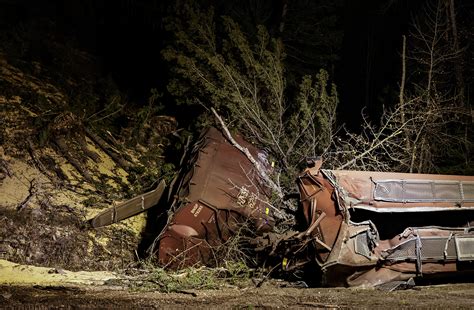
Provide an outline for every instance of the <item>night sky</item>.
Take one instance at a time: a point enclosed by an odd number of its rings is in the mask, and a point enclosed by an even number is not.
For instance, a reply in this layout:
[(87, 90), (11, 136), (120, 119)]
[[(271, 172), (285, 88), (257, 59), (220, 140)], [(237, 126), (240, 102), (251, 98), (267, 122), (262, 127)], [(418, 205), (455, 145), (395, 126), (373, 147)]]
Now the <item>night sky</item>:
[[(121, 89), (137, 102), (146, 102), (151, 88), (165, 89), (168, 69), (160, 53), (170, 36), (164, 31), (164, 18), (170, 13), (170, 5), (175, 1), (90, 1), (86, 0), (54, 1), (0, 0), (0, 9), (1, 27), (3, 28), (37, 19), (46, 19), (54, 22), (56, 35), (72, 39), (79, 49), (85, 50), (96, 56), (99, 61), (104, 76), (110, 75)], [(390, 104), (395, 100), (401, 73), (400, 56), (402, 36), (408, 33), (411, 17), (417, 14), (423, 1), (403, 0), (349, 0), (342, 1), (336, 13), (338, 31), (342, 32), (342, 44), (335, 54), (336, 60), (332, 62), (332, 68), (326, 68), (332, 73), (340, 95), (339, 121), (353, 125), (357, 123), (362, 108), (367, 106), (367, 112), (372, 115), (380, 114), (382, 104)], [(216, 6), (218, 13), (234, 13), (237, 1), (227, 1), (233, 5), (232, 10), (227, 9), (232, 5), (225, 5), (220, 1), (204, 1)], [(243, 6), (254, 1), (250, 1), (241, 1)], [(282, 1), (273, 1), (277, 5), (281, 5)], [(268, 5), (269, 1), (261, 1)]]

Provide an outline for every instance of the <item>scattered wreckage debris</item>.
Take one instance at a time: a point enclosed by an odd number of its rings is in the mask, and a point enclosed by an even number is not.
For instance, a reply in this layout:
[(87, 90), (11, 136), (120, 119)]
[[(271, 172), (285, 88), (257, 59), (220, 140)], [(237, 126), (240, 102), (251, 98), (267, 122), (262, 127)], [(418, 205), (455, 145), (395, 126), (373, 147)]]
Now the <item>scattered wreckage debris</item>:
[(141, 195), (137, 196), (118, 205), (108, 209), (102, 212), (89, 221), (91, 227), (96, 228), (106, 226), (123, 220), (131, 217), (145, 211), (151, 207), (157, 205), (166, 188), (166, 184), (163, 179), (158, 185), (156, 189)]
[[(92, 226), (96, 227), (120, 220), (122, 212), (128, 216), (154, 206), (161, 196), (169, 210), (169, 220), (156, 239), (155, 253), (160, 264), (168, 268), (179, 268), (198, 264), (214, 265), (219, 258), (215, 256), (214, 250), (239, 233), (241, 227), (246, 224), (253, 233), (252, 245), (256, 253), (279, 262), (272, 267), (286, 273), (311, 270), (316, 279), (302, 279), (328, 286), (377, 287), (388, 290), (413, 287), (413, 278), (434, 276), (438, 277), (474, 272), (474, 177), (439, 175), (329, 170), (321, 169), (322, 161), (316, 161), (295, 180), (299, 190), (299, 206), (295, 217), (297, 224), (294, 231), (276, 232), (280, 211), (269, 203), (273, 193), (256, 170), (253, 163), (226, 138), (220, 130), (209, 128), (191, 150), (182, 171), (168, 188), (168, 195), (163, 195), (164, 183), (152, 194), (145, 194), (131, 200), (127, 206), (120, 205), (91, 220)], [(272, 171), (265, 154), (237, 135), (233, 138), (242, 146), (246, 148), (268, 175)], [(136, 211), (121, 211), (131, 206)]]

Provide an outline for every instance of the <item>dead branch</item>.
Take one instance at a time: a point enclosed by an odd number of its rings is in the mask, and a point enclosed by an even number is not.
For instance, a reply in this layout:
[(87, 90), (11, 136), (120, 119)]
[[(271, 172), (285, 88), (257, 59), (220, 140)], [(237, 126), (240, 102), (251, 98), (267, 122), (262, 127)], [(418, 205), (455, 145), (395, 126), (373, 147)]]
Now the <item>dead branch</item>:
[(56, 181), (54, 177), (49, 172), (38, 157), (36, 155), (36, 151), (31, 139), (27, 138), (26, 141), (27, 150), (29, 154), (32, 159), (35, 166), (39, 171), (45, 175), (51, 180), (54, 182)]
[(16, 209), (19, 212), (25, 208), (33, 197), (36, 195), (37, 191), (36, 185), (35, 183), (35, 179), (33, 179), (28, 182), (30, 183), (29, 185), (28, 194), (26, 198), (21, 202), (18, 205)]
[[(399, 99), (399, 103), (401, 116), (401, 122), (405, 124), (405, 117), (406, 119), (405, 112), (405, 94), (406, 72), (406, 37), (404, 34), (402, 37), (403, 42), (402, 45), (402, 73), (400, 85)], [(406, 128), (405, 131), (405, 139), (406, 147), (410, 149), (410, 141), (408, 138), (409, 133), (408, 132)]]
[(97, 164), (101, 162), (100, 156), (95, 152), (90, 150), (87, 146), (86, 136), (81, 133), (76, 135), (76, 139), (77, 144), (82, 152), (91, 159)]
[(113, 159), (113, 161), (123, 168), (126, 169), (130, 167), (130, 163), (118, 155), (118, 152), (112, 148), (109, 144), (100, 137), (87, 128), (85, 128), (85, 132), (105, 153)]
[(2, 158), (0, 158), (0, 172), (4, 174), (11, 178), (13, 175), (13, 173), (11, 171), (7, 161)]
[(68, 161), (84, 178), (84, 179), (90, 183), (93, 183), (93, 179), (89, 172), (83, 166), (75, 157), (70, 154), (68, 145), (65, 138), (61, 136), (57, 138), (56, 137), (55, 142), (61, 152)]
[(368, 155), (372, 152), (380, 147), (385, 143), (399, 135), (402, 131), (400, 129), (395, 131), (391, 134), (383, 139), (378, 141), (373, 141), (377, 143), (375, 143), (368, 149), (360, 154), (356, 156), (351, 160), (340, 166), (336, 169), (344, 169), (350, 166), (359, 160), (362, 159)]
[(283, 201), (284, 195), (281, 188), (277, 186), (266, 172), (264, 168), (262, 167), (261, 163), (256, 160), (248, 150), (248, 149), (240, 145), (232, 136), (226, 125), (220, 115), (216, 112), (214, 108), (211, 108), (211, 112), (212, 111), (222, 127), (226, 136), (234, 147), (241, 151), (249, 160), (254, 166), (260, 176), (270, 187), (278, 196)]

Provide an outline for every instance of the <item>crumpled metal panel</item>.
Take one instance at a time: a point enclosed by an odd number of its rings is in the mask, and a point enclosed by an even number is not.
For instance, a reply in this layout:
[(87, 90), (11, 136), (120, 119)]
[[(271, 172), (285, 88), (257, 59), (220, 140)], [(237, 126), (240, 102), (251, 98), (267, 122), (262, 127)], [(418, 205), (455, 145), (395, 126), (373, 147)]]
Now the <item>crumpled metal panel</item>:
[[(474, 231), (468, 227), (446, 227), (440, 226), (410, 227), (408, 219), (404, 230), (392, 238), (379, 240), (377, 230), (384, 230), (383, 225), (391, 225), (389, 212), (406, 212), (412, 216), (418, 212), (435, 212), (440, 210), (465, 211), (474, 207), (474, 203), (468, 198), (470, 194), (469, 188), (474, 180), (472, 176), (448, 176), (371, 172), (319, 170), (314, 168), (305, 170), (298, 180), (302, 202), (302, 211), (309, 227), (312, 215), (317, 210), (323, 210), (327, 214), (332, 214), (327, 219), (339, 214), (341, 221), (330, 225), (323, 219), (319, 224), (320, 231), (311, 237), (318, 239), (322, 236), (333, 236), (329, 240), (332, 249), (323, 255), (316, 250), (314, 259), (323, 271), (323, 284), (335, 286), (345, 285), (352, 286), (374, 286), (393, 281), (404, 281), (417, 276), (431, 274), (444, 274), (460, 272), (458, 261), (473, 260), (474, 254), (473, 243)], [(376, 214), (387, 211), (386, 222), (378, 223), (378, 227), (372, 223), (352, 223), (350, 209), (357, 213), (359, 208), (369, 210)], [(467, 225), (474, 220), (472, 211), (464, 221)]]
[(306, 227), (314, 227), (311, 233), (315, 250), (315, 257), (318, 264), (322, 265), (326, 260), (333, 247), (339, 232), (340, 227), (345, 215), (341, 212), (337, 206), (336, 194), (333, 186), (320, 174), (314, 174), (311, 169), (307, 169), (297, 180), (297, 184), (300, 192), (301, 210), (306, 221)]
[[(238, 234), (242, 225), (248, 225), (257, 234), (270, 231), (275, 223), (268, 202), (270, 192), (247, 157), (236, 148), (230, 144), (220, 131), (214, 128), (210, 128), (193, 148), (187, 168), (177, 191), (177, 196), (173, 204), (175, 212), (158, 238), (159, 242), (159, 250), (158, 254), (159, 262), (164, 266), (174, 268), (189, 266), (198, 263), (210, 265), (215, 264), (217, 258), (213, 256), (213, 251), (230, 238)], [(269, 173), (271, 168), (266, 159), (266, 154), (245, 141), (239, 136), (235, 136), (236, 141), (242, 146), (247, 148), (253, 156)]]
[(474, 210), (474, 176), (465, 176), (443, 175), (396, 173), (361, 171), (331, 170), (326, 172), (334, 175), (337, 183), (345, 192), (346, 203), (348, 207), (368, 210), (376, 212), (428, 212), (446, 210), (457, 210), (461, 208), (467, 210)]
[(157, 188), (151, 191), (135, 197), (106, 210), (97, 215), (93, 218), (88, 221), (92, 228), (96, 228), (109, 225), (115, 223), (133, 216), (142, 212), (154, 206), (158, 203), (162, 196), (165, 190), (166, 184), (164, 180), (162, 180), (157, 187)]

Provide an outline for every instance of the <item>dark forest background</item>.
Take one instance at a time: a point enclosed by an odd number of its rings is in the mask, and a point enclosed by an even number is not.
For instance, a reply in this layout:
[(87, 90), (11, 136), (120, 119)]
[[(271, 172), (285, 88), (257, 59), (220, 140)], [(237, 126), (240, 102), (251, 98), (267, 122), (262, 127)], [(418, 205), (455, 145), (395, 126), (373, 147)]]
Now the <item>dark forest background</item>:
[[(121, 94), (128, 113), (143, 114), (144, 109), (154, 105), (153, 113), (175, 117), (180, 127), (191, 131), (198, 127), (194, 123), (202, 113), (208, 113), (203, 105), (182, 104), (178, 92), (170, 90), (170, 84), (177, 79), (186, 80), (186, 75), (179, 71), (178, 56), (193, 54), (192, 50), (183, 50), (176, 35), (181, 29), (192, 39), (192, 20), (186, 10), (205, 14), (213, 13), (210, 23), (215, 23), (215, 37), (218, 51), (225, 49), (227, 31), (221, 16), (230, 17), (249, 44), (257, 43), (258, 25), (263, 25), (269, 36), (282, 44), (284, 53), (281, 59), (284, 66), (286, 113), (297, 111), (302, 76), (311, 75), (321, 82), (321, 69), (325, 71), (322, 88), (335, 86), (332, 98), (337, 117), (328, 121), (319, 116), (318, 126), (330, 126), (329, 140), (341, 139), (347, 142), (337, 145), (325, 140), (325, 147), (313, 148), (313, 152), (327, 154), (335, 167), (370, 169), (394, 169), (413, 172), (427, 172), (472, 173), (472, 68), (473, 4), (466, 0), (447, 1), (375, 0), (328, 1), (318, 0), (280, 1), (260, 0), (230, 1), (86, 0), (54, 1), (0, 0), (0, 32), (3, 52), (27, 62), (38, 62), (55, 70), (69, 70), (85, 77), (93, 76), (99, 81), (91, 91), (106, 92), (113, 89)], [(425, 83), (427, 54), (423, 33), (429, 36), (433, 19), (444, 33), (438, 39), (440, 47), (430, 51), (440, 54), (436, 89)], [(393, 141), (394, 145), (404, 145), (405, 158), (389, 158), (398, 149), (387, 147), (396, 126), (404, 127), (404, 139)], [(70, 104), (71, 111), (88, 110), (89, 116), (110, 105), (107, 101), (90, 104), (82, 100)], [(377, 149), (370, 159), (362, 163), (358, 157), (373, 145), (387, 145), (384, 149)], [(125, 126), (128, 116), (118, 112), (110, 126)], [(85, 52), (89, 57), (86, 65), (76, 62), (73, 50)], [(440, 150), (447, 140), (435, 138), (441, 135), (455, 144), (448, 149)], [(432, 119), (422, 119), (413, 111), (421, 111), (426, 115), (438, 114)], [(205, 98), (205, 94), (184, 93), (185, 98)], [(359, 155), (345, 156), (350, 145), (356, 148)], [(421, 126), (424, 132), (409, 138), (409, 132)], [(223, 107), (219, 110), (231, 120), (232, 109)], [(415, 156), (417, 144), (426, 151)], [(400, 87), (403, 82), (405, 93), (400, 97)], [(368, 164), (368, 162), (389, 162), (389, 164)], [(275, 154), (279, 163), (286, 162)], [(438, 124), (428, 130), (427, 124)], [(299, 166), (302, 160), (297, 160), (293, 165)], [(192, 79), (188, 79), (190, 87), (194, 85)]]

